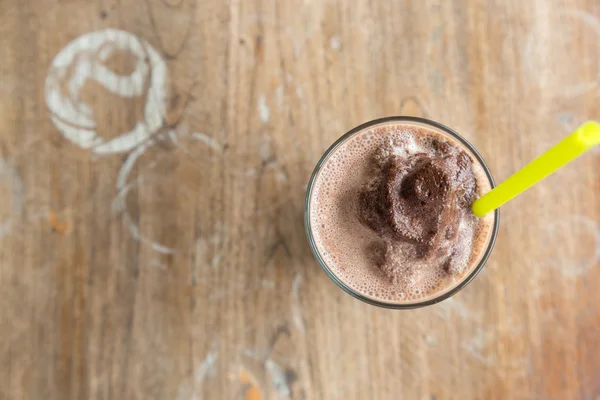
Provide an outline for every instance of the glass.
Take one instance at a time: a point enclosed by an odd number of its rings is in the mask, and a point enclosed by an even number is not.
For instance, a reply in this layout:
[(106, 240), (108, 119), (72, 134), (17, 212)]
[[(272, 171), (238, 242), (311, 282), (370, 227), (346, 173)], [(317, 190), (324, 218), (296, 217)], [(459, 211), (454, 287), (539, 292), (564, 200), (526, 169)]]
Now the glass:
[(498, 209), (494, 213), (494, 220), (488, 238), (488, 244), (477, 265), (453, 286), (434, 294), (430, 297), (412, 302), (398, 303), (380, 301), (366, 296), (344, 283), (329, 267), (321, 255), (313, 235), (310, 212), (313, 188), (321, 168), (336, 149), (354, 135), (374, 126), (396, 122), (425, 126), (429, 129), (444, 134), (457, 141), (464, 147), (481, 166), (489, 180), (491, 188), (495, 187), (494, 179), (488, 167), (482, 157), (470, 143), (455, 131), (439, 123), (422, 118), (397, 116), (374, 120), (363, 124), (349, 131), (332, 144), (318, 162), (312, 174), (308, 185), (305, 203), (305, 229), (311, 249), (321, 267), (334, 282), (343, 290), (354, 297), (369, 304), (385, 308), (400, 309), (410, 309), (433, 305), (452, 296), (468, 285), (483, 268), (493, 249), (498, 233), (500, 213)]

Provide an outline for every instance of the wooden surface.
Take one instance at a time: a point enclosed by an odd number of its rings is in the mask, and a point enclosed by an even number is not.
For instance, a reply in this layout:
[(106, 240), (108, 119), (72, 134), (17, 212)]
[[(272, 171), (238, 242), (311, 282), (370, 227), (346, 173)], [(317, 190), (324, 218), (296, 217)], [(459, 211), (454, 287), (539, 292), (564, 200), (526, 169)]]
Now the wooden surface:
[(462, 1), (246, 0), (0, 0), (0, 399), (76, 399), (562, 399), (600, 399), (600, 262), (600, 149), (593, 152), (503, 208), (498, 244), (485, 270), (464, 291), (444, 303), (426, 309), (398, 312), (374, 308), (351, 298), (335, 286), (320, 269), (309, 250), (303, 227), (303, 200), (308, 177), (320, 155), (340, 134), (369, 119), (400, 114), (423, 116), (450, 125), (476, 145), (500, 182), (583, 121), (600, 116), (600, 4), (595, 0), (466, 0)]

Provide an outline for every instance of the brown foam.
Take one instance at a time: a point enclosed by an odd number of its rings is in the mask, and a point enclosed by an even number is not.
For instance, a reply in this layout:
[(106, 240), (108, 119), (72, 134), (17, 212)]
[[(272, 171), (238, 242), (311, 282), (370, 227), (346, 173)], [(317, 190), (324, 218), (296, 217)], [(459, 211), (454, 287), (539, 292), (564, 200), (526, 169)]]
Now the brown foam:
[[(476, 179), (476, 190), (459, 198), (463, 208), (478, 196), (490, 190), (490, 183), (483, 169), (467, 149), (443, 132), (425, 125), (409, 122), (391, 122), (366, 129), (355, 134), (337, 147), (324, 163), (314, 183), (310, 204), (310, 218), (313, 235), (318, 250), (331, 271), (345, 284), (363, 295), (386, 303), (409, 303), (434, 297), (456, 286), (478, 263), (489, 242), (493, 215), (478, 219), (469, 212), (453, 213), (449, 218), (454, 220), (455, 231), (440, 240), (438, 217), (431, 219), (396, 219), (399, 225), (383, 221), (385, 212), (361, 213), (361, 194), (370, 193), (371, 204), (375, 209), (384, 192), (375, 188), (383, 183), (374, 172), (391, 174), (387, 182), (391, 186), (400, 169), (406, 168), (408, 174), (401, 174), (404, 178), (413, 179), (419, 186), (429, 173), (438, 176), (447, 165), (440, 164), (440, 152), (450, 152), (455, 155), (467, 154), (469, 158), (469, 174)], [(437, 212), (448, 216), (445, 205), (430, 203), (431, 212)], [(421, 249), (422, 243), (435, 247), (435, 251)], [(421, 188), (412, 188), (414, 196), (419, 197)], [(418, 221), (425, 221), (423, 226), (419, 226)], [(403, 207), (411, 206), (408, 202)]]

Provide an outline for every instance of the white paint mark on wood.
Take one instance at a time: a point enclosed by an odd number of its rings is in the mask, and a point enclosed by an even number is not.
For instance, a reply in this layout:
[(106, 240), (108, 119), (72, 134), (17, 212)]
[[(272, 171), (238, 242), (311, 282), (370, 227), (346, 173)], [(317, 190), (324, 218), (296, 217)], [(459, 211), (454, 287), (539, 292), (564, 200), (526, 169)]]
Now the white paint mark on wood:
[[(200, 237), (196, 240), (195, 247), (195, 252), (198, 256), (198, 258), (201, 262), (200, 268), (204, 270), (204, 266), (207, 265), (212, 269), (216, 269), (220, 264), (223, 258), (222, 247), (224, 246), (223, 241), (228, 239), (225, 236), (225, 229), (222, 224), (218, 224), (215, 228), (214, 233), (207, 237)], [(195, 279), (196, 269), (192, 270), (194, 275), (192, 278)]]
[(284, 90), (283, 85), (279, 84), (276, 88), (274, 94), (276, 104), (280, 110), (283, 107), (284, 103)]
[(330, 40), (330, 45), (332, 49), (337, 51), (338, 50), (341, 48), (341, 43), (340, 39), (336, 36), (332, 36)]
[(266, 101), (264, 94), (260, 94), (258, 101), (258, 106), (259, 116), (262, 122), (265, 123), (269, 122), (270, 116), (270, 109), (267, 104)]
[(292, 284), (291, 303), (292, 315), (294, 324), (299, 331), (303, 334), (305, 334), (305, 328), (304, 321), (302, 315), (299, 296), (300, 294), (300, 289), (303, 279), (302, 275), (298, 273), (295, 277)]
[(456, 295), (440, 303), (437, 308), (440, 316), (446, 319), (452, 315), (456, 315), (463, 319), (476, 319), (479, 314), (472, 312)]
[(191, 137), (205, 144), (209, 147), (218, 152), (223, 152), (223, 147), (218, 141), (204, 133), (196, 132), (195, 132), (191, 134)]
[[(45, 84), (45, 99), (51, 113), (51, 118), (56, 127), (65, 137), (81, 147), (99, 154), (115, 153), (129, 151), (145, 141), (162, 127), (168, 96), (168, 73), (166, 65), (160, 54), (145, 41), (128, 32), (112, 29), (108, 29), (82, 35), (68, 44), (53, 60)], [(122, 132), (114, 139), (106, 140), (97, 134), (97, 126), (92, 107), (80, 98), (83, 87), (90, 80), (94, 81), (111, 93), (126, 98), (138, 97), (147, 94), (143, 120), (137, 122), (134, 128), (127, 132)], [(126, 51), (132, 54), (136, 59), (135, 69), (130, 75), (122, 76), (109, 69), (105, 63), (112, 53), (117, 50)]]
[(216, 254), (213, 258), (210, 263), (210, 267), (213, 269), (217, 268), (219, 265), (222, 258), (222, 254)]
[(285, 105), (285, 96), (286, 88), (290, 88), (298, 99), (303, 99), (303, 92), (301, 86), (297, 83), (295, 79), (290, 73), (286, 73), (284, 78), (284, 82), (279, 84), (275, 89), (273, 93), (275, 103), (281, 111)]
[(268, 352), (262, 350), (256, 349), (246, 349), (241, 353), (245, 356), (255, 360), (260, 361), (262, 362), (267, 356)]
[(283, 183), (287, 183), (288, 181), (288, 179), (287, 174), (282, 171), (280, 171), (276, 174), (276, 178), (279, 182)]
[(301, 99), (303, 98), (303, 92), (301, 87), (297, 82), (295, 78), (289, 73), (286, 73), (286, 78), (285, 76), (286, 83), (287, 85), (292, 87), (295, 89), (295, 93), (298, 98)]
[(139, 146), (132, 152), (128, 156), (118, 173), (116, 186), (117, 194), (112, 205), (113, 212), (121, 213), (123, 221), (131, 236), (136, 240), (149, 246), (154, 250), (162, 254), (176, 254), (177, 250), (164, 245), (153, 240), (142, 233), (138, 224), (133, 220), (126, 207), (125, 202), (129, 192), (143, 181), (143, 177), (138, 177), (133, 181), (129, 183), (129, 176), (134, 165), (141, 156), (150, 146), (154, 144), (154, 140), (149, 140)]
[(124, 221), (125, 225), (133, 238), (138, 241), (144, 243), (148, 245), (154, 250), (159, 253), (164, 254), (176, 254), (177, 250), (156, 242), (142, 234), (140, 230), (139, 225), (135, 222), (133, 220), (129, 213), (125, 210), (123, 214)]
[(197, 398), (196, 392), (198, 391), (199, 387), (206, 379), (210, 378), (216, 374), (214, 367), (218, 359), (218, 355), (214, 345), (213, 345), (211, 349), (195, 371), (193, 376), (185, 380), (178, 390), (178, 400), (193, 400)]
[(433, 347), (437, 345), (437, 338), (435, 335), (431, 334), (426, 334), (424, 337), (425, 341), (429, 346)]
[[(176, 147), (187, 155), (193, 158), (195, 162), (204, 162), (210, 164), (218, 161), (218, 157), (222, 155), (225, 150), (225, 146), (212, 136), (205, 133), (198, 132), (188, 133), (182, 125), (178, 125), (176, 130), (170, 130), (167, 135), (168, 137)], [(213, 152), (197, 151), (194, 145), (200, 143), (208, 148)]]
[[(496, 330), (477, 328), (474, 334), (461, 342), (461, 348), (465, 350), (469, 355), (486, 367), (493, 368), (498, 368), (502, 370), (510, 370), (514, 374), (520, 376), (525, 376), (530, 374), (532, 370), (532, 362), (529, 354), (520, 354), (506, 359), (498, 358), (498, 349), (497, 344), (499, 335)], [(515, 327), (517, 328), (506, 333), (517, 336), (522, 331), (522, 327)]]
[(561, 113), (560, 113), (557, 119), (558, 123), (567, 131), (570, 132), (572, 131), (577, 127), (573, 124), (575, 124), (576, 115), (574, 113), (570, 112), (563, 112)]
[(267, 359), (265, 362), (265, 368), (277, 393), (279, 399), (289, 399), (292, 393), (287, 381), (285, 374), (283, 370), (276, 362), (271, 359)]
[(146, 150), (149, 147), (154, 144), (154, 140), (149, 140), (149, 141), (136, 148), (135, 150), (128, 155), (125, 161), (119, 171), (117, 175), (117, 179), (116, 186), (119, 191), (124, 190), (127, 185), (127, 181), (133, 167), (137, 161)]
[(476, 359), (486, 366), (490, 367), (496, 365), (496, 358), (495, 354), (491, 354), (489, 347), (493, 342), (496, 336), (490, 332), (477, 328), (476, 333), (470, 338), (462, 342), (461, 347), (466, 350)]

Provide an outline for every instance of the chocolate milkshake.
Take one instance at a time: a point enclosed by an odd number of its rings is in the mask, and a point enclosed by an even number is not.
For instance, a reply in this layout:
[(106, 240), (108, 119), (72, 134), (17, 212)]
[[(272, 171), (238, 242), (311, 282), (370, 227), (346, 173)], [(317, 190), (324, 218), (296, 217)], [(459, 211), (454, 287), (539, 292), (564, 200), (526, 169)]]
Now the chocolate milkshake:
[(457, 291), (472, 279), (485, 262), (491, 250), (497, 228), (497, 212), (478, 219), (471, 213), (471, 205), (477, 198), (491, 189), (493, 182), (481, 159), (467, 142), (448, 128), (427, 120), (397, 117), (368, 123), (350, 132), (333, 145), (315, 169), (307, 195), (307, 231), (312, 248), (324, 269), (344, 290), (369, 303), (397, 308), (422, 306), (442, 300)]

